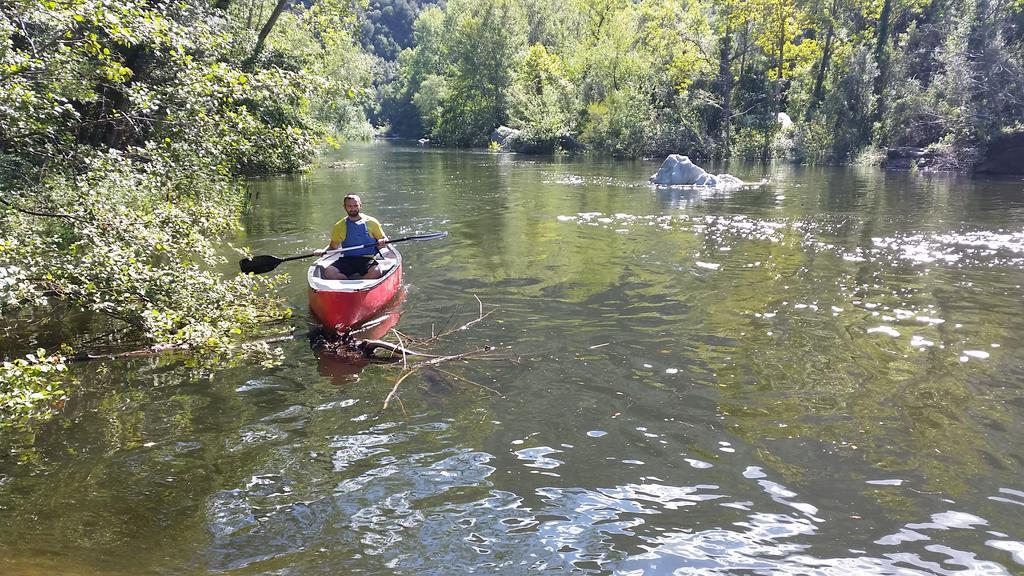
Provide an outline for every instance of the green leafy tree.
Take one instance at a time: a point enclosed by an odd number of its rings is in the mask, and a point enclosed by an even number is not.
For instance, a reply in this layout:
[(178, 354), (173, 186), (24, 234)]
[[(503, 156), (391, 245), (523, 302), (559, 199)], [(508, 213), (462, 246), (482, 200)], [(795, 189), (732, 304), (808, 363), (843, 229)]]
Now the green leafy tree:
[(204, 2), (167, 4), (120, 0), (17, 0), (0, 6), (0, 263), (0, 306), (5, 334), (16, 334), (33, 319), (60, 311), (83, 310), (92, 320), (82, 333), (65, 334), (61, 354), (41, 352), (19, 359), (19, 343), (4, 337), (4, 369), (0, 374), (0, 407), (24, 407), (25, 400), (52, 401), (67, 390), (48, 376), (62, 372), (63, 356), (98, 332), (119, 347), (189, 348), (215, 355), (238, 348), (240, 335), (259, 334), (264, 321), (290, 314), (273, 292), (276, 282), (255, 276), (225, 276), (213, 267), (224, 260), (220, 238), (235, 231), (247, 194), (237, 175), (295, 171), (313, 159), (331, 120), (331, 104), (352, 96), (355, 81), (342, 64), (354, 48), (347, 26), (353, 21), (345, 3), (334, 1), (296, 12), (283, 10), (260, 51), (254, 51), (256, 36), (230, 15), (246, 6), (222, 3), (216, 8)]
[(434, 80), (418, 104), (414, 101), (424, 82), (430, 77), (440, 78), (445, 69), (443, 55), (445, 35), (444, 30), (444, 12), (435, 5), (423, 10), (414, 22), (413, 31), (416, 46), (402, 51), (398, 58), (398, 76), (381, 91), (381, 103), (378, 123), (389, 125), (391, 133), (400, 136), (419, 137), (432, 132), (441, 100), (429, 95), (438, 93), (437, 87), (444, 83)]
[[(507, 121), (525, 130), (529, 150), (548, 151), (557, 131), (575, 132), (590, 149), (630, 155), (658, 155), (682, 151), (694, 156), (791, 156), (810, 162), (848, 162), (866, 148), (895, 145), (929, 146), (950, 158), (963, 157), (957, 168), (968, 167), (992, 136), (1022, 124), (1021, 2), (886, 0), (853, 3), (846, 0), (692, 0), (682, 3), (663, 0), (530, 0), (512, 6), (498, 0), (459, 0), (421, 13), (416, 22), (416, 45), (401, 57), (396, 81), (383, 90), (382, 115), (395, 126), (426, 133), (444, 144), (480, 144), (491, 127)], [(794, 124), (782, 131), (785, 112)]]
[(507, 121), (508, 103), (508, 92), (512, 84), (513, 70), (511, 65), (526, 47), (526, 26), (525, 15), (519, 3), (512, 0), (457, 0), (446, 4), (445, 29), (450, 43), (444, 53), (447, 60), (445, 74), (448, 91), (432, 133), (434, 137), (447, 144), (460, 145), (479, 145), (484, 143), (494, 128)]
[(567, 78), (564, 64), (557, 55), (549, 53), (541, 43), (531, 46), (516, 72), (510, 92), (510, 123), (523, 131), (522, 140), (528, 143), (528, 149), (549, 152), (557, 148), (561, 138), (574, 131), (578, 99), (574, 86)]
[(370, 0), (359, 18), (359, 41), (368, 52), (382, 59), (392, 61), (396, 60), (400, 52), (415, 45), (414, 32), (414, 23), (419, 13), (430, 6), (441, 3), (434, 0)]

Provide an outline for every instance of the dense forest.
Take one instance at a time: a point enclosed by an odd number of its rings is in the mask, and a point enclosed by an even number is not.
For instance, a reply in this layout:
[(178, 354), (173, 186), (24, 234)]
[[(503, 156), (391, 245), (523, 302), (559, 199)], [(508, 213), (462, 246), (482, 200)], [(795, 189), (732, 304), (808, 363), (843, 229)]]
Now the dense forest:
[(433, 5), (444, 5), (443, 0), (369, 0), (366, 6), (359, 11), (359, 40), (362, 47), (367, 51), (383, 60), (385, 64), (396, 62), (399, 54), (403, 49), (414, 47), (413, 25), (418, 15), (425, 7)]
[(216, 267), (227, 263), (219, 238), (234, 232), (247, 201), (243, 177), (297, 171), (312, 163), (322, 145), (382, 134), (426, 138), (442, 146), (485, 146), (499, 125), (515, 129), (504, 146), (526, 152), (583, 152), (639, 158), (681, 152), (696, 157), (788, 158), (805, 162), (852, 162), (894, 147), (925, 148), (940, 168), (969, 169), (999, 135), (1024, 131), (1024, 3), (1019, 0), (694, 0), (686, 3), (661, 0), (373, 0), (9, 0), (0, 6), (0, 408), (6, 417), (42, 415), (74, 386), (64, 368), (68, 357), (97, 350), (185, 348), (214, 362), (245, 356), (271, 362), (275, 351), (258, 340), (270, 320), (290, 314), (274, 295), (274, 281), (250, 275), (226, 275)]
[(969, 169), (996, 134), (1024, 130), (1024, 2), (992, 0), (760, 0), (737, 2), (730, 0), (451, 0), (443, 7), (426, 7), (414, 23), (415, 45), (399, 54), (399, 75), (382, 90), (381, 114), (396, 135), (426, 137), (445, 145), (484, 145), (495, 126), (507, 125), (520, 131), (514, 149), (532, 151), (584, 148), (628, 157), (655, 156), (682, 151), (696, 157), (788, 158), (806, 162), (849, 162), (883, 149), (903, 146), (927, 148), (941, 168)]

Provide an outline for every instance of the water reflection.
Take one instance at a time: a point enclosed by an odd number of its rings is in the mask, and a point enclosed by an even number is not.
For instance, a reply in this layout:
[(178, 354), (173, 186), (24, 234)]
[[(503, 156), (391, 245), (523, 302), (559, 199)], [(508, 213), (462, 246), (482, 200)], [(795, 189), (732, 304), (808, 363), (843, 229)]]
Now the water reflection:
[[(336, 340), (335, 336), (324, 333), (321, 328), (315, 327), (310, 333), (309, 339), (317, 360), (318, 372), (321, 376), (329, 377), (332, 383), (339, 387), (358, 380), (357, 375), (370, 364), (371, 360), (353, 352), (339, 351), (332, 346), (325, 346), (327, 337)], [(368, 321), (351, 333), (351, 337), (357, 340), (379, 340), (385, 338), (397, 325), (401, 316), (400, 307), (406, 296), (403, 289), (391, 304), (377, 317)]]

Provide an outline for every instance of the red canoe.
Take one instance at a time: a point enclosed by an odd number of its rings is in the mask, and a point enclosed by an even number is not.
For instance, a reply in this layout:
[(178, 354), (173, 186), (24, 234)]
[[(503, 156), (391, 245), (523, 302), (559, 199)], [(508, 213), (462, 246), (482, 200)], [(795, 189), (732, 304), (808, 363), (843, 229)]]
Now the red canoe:
[(402, 279), (402, 263), (401, 256), (393, 246), (386, 246), (378, 257), (383, 273), (381, 279), (367, 280), (328, 280), (321, 277), (322, 269), (330, 264), (342, 254), (334, 254), (323, 257), (310, 266), (307, 275), (309, 287), (308, 297), (310, 309), (315, 318), (327, 329), (340, 333), (373, 318), (382, 309), (398, 294)]

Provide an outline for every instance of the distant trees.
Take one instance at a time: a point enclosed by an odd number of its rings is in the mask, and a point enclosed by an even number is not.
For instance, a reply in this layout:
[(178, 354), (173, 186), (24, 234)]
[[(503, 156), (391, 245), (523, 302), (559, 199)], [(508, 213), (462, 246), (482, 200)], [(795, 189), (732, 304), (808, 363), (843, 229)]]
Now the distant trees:
[(559, 139), (571, 131), (574, 124), (574, 116), (578, 107), (577, 92), (568, 77), (568, 71), (563, 61), (555, 54), (549, 53), (543, 44), (538, 43), (529, 47), (523, 62), (516, 70), (508, 90), (509, 122), (515, 125), (524, 127), (523, 139), (534, 146), (533, 151), (552, 152), (559, 144)]
[(414, 46), (413, 23), (420, 12), (428, 6), (437, 5), (444, 6), (444, 0), (369, 0), (360, 17), (359, 39), (363, 47), (370, 53), (388, 61), (395, 61), (403, 49)]
[[(927, 146), (951, 159), (968, 163), (994, 133), (1022, 129), (1024, 90), (1024, 20), (1022, 3), (985, 0), (882, 0), (868, 4), (837, 0), (692, 0), (682, 3), (665, 0), (562, 0), (517, 2), (517, 9), (481, 27), (477, 18), (502, 5), (494, 0), (462, 0), (421, 12), (413, 29), (414, 45), (400, 56), (394, 83), (383, 88), (379, 121), (389, 123), (393, 133), (419, 137), (425, 135), (452, 145), (476, 145), (493, 127), (505, 122), (523, 131), (522, 148), (549, 151), (557, 141), (579, 140), (594, 149), (631, 157), (683, 151), (695, 156), (789, 157), (812, 162), (846, 162), (868, 147), (911, 145)], [(786, 129), (777, 119), (785, 112), (794, 122)]]

